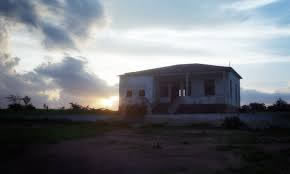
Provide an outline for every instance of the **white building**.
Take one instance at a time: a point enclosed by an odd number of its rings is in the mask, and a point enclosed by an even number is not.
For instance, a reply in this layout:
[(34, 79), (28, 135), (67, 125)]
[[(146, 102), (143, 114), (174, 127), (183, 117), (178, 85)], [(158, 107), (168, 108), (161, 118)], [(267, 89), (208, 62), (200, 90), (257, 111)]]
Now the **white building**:
[(128, 73), (120, 75), (119, 94), (120, 101), (119, 108), (120, 112), (125, 112), (127, 107), (129, 107), (135, 104), (146, 103), (148, 112), (159, 113), (194, 113), (217, 112), (235, 112), (240, 106), (240, 80), (242, 78), (233, 68), (229, 67), (218, 66), (199, 64), (183, 64), (181, 65), (177, 65)]

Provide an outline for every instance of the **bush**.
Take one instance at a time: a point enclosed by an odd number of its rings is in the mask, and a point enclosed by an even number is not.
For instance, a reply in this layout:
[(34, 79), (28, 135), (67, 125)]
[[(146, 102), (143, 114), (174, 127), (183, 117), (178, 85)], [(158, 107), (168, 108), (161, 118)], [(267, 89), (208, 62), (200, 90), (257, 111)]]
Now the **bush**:
[(285, 112), (290, 111), (290, 105), (285, 101), (280, 98), (279, 98), (274, 104), (268, 107), (268, 110), (274, 112)]
[(24, 107), (25, 111), (29, 111), (28, 112), (36, 110), (35, 106), (31, 105), (33, 104), (29, 104), (25, 106)]
[(244, 105), (240, 108), (240, 112), (243, 113), (249, 113), (251, 110), (250, 106), (246, 105)]
[(20, 104), (15, 104), (17, 103), (13, 104), (9, 104), (8, 106), (8, 109), (15, 112), (22, 111), (24, 107)]
[(226, 117), (223, 122), (222, 124), (222, 128), (223, 127), (227, 129), (239, 129), (246, 126), (246, 124), (240, 120), (240, 118), (236, 116), (232, 116), (234, 117)]
[(126, 106), (126, 115), (130, 117), (133, 117), (131, 116), (135, 117), (139, 116), (142, 117), (146, 115), (147, 113), (147, 108), (145, 104), (132, 104), (134, 105), (130, 105)]
[(254, 112), (265, 112), (267, 108), (264, 103), (250, 103), (250, 105), (249, 106), (251, 111)]

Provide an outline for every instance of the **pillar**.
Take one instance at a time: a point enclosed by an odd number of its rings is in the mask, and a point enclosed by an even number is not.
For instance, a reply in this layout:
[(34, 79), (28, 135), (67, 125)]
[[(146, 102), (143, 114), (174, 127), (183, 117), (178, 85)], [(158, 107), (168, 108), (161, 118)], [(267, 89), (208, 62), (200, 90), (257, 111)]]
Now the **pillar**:
[(189, 73), (186, 73), (186, 75), (185, 79), (186, 83), (185, 82), (186, 86), (185, 88), (186, 94), (186, 96), (189, 96)]
[(168, 88), (168, 94), (169, 102), (171, 100), (172, 96), (172, 87), (171, 83), (169, 83), (167, 84)]

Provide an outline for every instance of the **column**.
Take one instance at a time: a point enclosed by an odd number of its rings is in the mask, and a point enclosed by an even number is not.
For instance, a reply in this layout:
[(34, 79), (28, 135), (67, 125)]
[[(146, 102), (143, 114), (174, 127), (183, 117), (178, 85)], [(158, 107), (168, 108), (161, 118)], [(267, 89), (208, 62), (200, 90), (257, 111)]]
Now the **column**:
[(170, 102), (171, 102), (172, 94), (172, 87), (171, 83), (169, 83), (167, 84), (168, 88), (168, 97)]
[(186, 92), (186, 96), (189, 96), (189, 73), (186, 73), (186, 78), (185, 76), (186, 84), (185, 90)]

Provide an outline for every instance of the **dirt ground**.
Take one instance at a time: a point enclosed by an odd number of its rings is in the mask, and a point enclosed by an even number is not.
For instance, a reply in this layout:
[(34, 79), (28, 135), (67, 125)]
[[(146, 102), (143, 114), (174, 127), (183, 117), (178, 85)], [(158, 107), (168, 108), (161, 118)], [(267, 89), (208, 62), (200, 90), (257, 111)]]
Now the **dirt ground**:
[(261, 147), (265, 149), (279, 149), (289, 147), (288, 143), (280, 143), (276, 142), (262, 144), (255, 142), (253, 145), (252, 136), (248, 136), (249, 133), (244, 131), (235, 131), (208, 129), (182, 128), (155, 128), (137, 128), (119, 129), (106, 132), (93, 137), (76, 140), (69, 140), (54, 144), (40, 144), (16, 145), (18, 150), (14, 156), (2, 158), (1, 163), (1, 170), (5, 173), (39, 173), (43, 174), (48, 173), (78, 173), (89, 174), (93, 173), (106, 174), (169, 174), (195, 173), (205, 174), (218, 173), (223, 173), (229, 168), (239, 168), (242, 164), (240, 155), (231, 150), (242, 145)]

